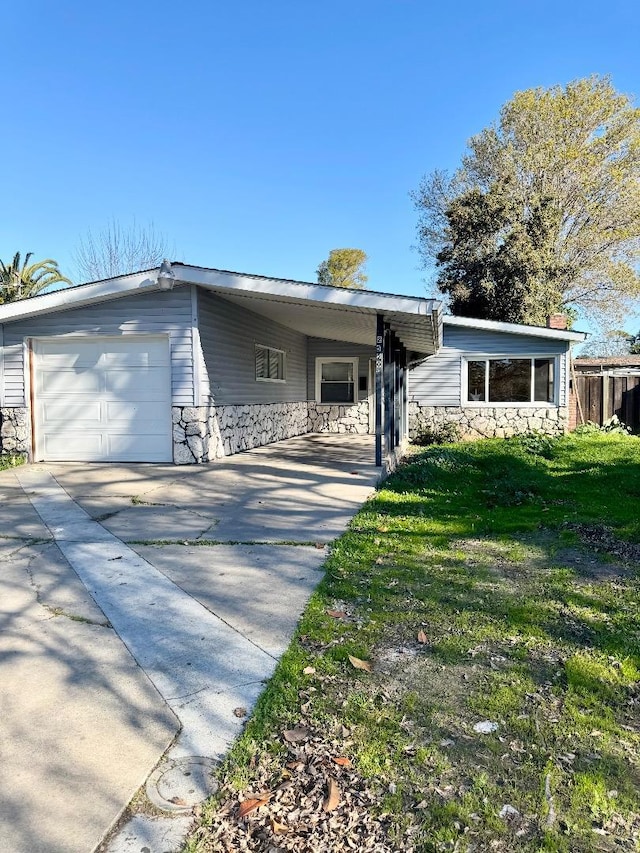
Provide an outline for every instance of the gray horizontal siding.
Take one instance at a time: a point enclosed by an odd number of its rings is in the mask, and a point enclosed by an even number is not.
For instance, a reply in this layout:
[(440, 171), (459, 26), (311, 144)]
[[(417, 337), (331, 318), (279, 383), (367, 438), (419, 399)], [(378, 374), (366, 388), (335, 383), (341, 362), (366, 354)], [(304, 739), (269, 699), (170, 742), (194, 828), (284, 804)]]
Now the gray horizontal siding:
[[(210, 401), (218, 404), (259, 404), (304, 401), (306, 397), (307, 340), (305, 335), (276, 323), (213, 294), (200, 290), (198, 296), (199, 335), (202, 349), (204, 374), (200, 383), (202, 404)], [(255, 379), (255, 344), (284, 350), (286, 354), (286, 382), (260, 382)]]
[(488, 355), (556, 355), (566, 352), (568, 344), (566, 341), (538, 337), (531, 335), (522, 335), (450, 326), (444, 325), (444, 346), (469, 354), (474, 353)]
[(566, 405), (568, 342), (532, 336), (448, 326), (445, 323), (443, 346), (439, 351), (410, 370), (409, 398), (424, 405), (437, 406), (461, 406), (461, 361), (463, 356), (561, 356), (559, 382), (560, 394), (559, 405)]
[(434, 355), (412, 368), (409, 375), (409, 390), (410, 400), (417, 401), (425, 405), (436, 406), (459, 406), (461, 394), (461, 356), (459, 352), (443, 347)]
[(194, 381), (191, 333), (191, 307), (189, 287), (177, 287), (173, 291), (136, 294), (113, 299), (99, 304), (45, 315), (4, 324), (4, 406), (25, 406), (23, 343), (26, 337), (85, 335), (116, 336), (122, 334), (168, 334), (170, 339), (172, 362), (172, 399), (174, 405), (194, 405)]
[[(310, 337), (308, 343), (307, 390), (308, 400), (316, 400), (315, 378), (316, 358), (329, 358), (333, 357), (358, 358), (359, 377), (368, 377), (368, 370), (369, 360), (375, 357), (375, 346), (369, 347), (342, 341), (335, 341), (327, 339)], [(359, 399), (367, 399), (367, 392), (359, 392)]]

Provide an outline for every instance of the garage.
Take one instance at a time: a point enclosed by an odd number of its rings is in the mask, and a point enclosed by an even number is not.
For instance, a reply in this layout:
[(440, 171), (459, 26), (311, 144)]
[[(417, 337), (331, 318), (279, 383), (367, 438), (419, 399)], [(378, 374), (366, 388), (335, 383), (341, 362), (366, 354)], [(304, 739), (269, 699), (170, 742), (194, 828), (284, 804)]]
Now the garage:
[(69, 337), (32, 339), (31, 345), (30, 377), (31, 381), (35, 460), (51, 461), (126, 462), (172, 462), (171, 415), (171, 375), (169, 339), (165, 336), (127, 336), (116, 337)]

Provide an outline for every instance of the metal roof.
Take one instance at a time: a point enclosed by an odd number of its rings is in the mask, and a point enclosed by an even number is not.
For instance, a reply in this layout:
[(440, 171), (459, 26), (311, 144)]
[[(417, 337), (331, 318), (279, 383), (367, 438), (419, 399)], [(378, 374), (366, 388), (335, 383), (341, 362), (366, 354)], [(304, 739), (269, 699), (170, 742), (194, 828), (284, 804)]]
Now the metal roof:
[[(419, 357), (436, 352), (442, 341), (441, 301), (430, 299), (335, 287), (174, 263), (171, 267), (177, 285), (194, 284), (278, 323), (293, 328), (307, 335), (375, 346), (376, 316), (381, 313), (407, 350)], [(62, 289), (23, 300), (0, 305), (0, 324), (71, 309), (124, 297), (133, 293), (158, 290), (158, 268), (124, 276)]]
[(441, 344), (440, 302), (436, 300), (284, 280), (174, 264), (173, 271), (178, 281), (195, 284), (273, 321), (297, 330), (307, 335), (369, 345), (375, 345), (376, 318), (379, 313), (391, 327), (407, 350), (418, 355), (426, 355), (435, 352)]

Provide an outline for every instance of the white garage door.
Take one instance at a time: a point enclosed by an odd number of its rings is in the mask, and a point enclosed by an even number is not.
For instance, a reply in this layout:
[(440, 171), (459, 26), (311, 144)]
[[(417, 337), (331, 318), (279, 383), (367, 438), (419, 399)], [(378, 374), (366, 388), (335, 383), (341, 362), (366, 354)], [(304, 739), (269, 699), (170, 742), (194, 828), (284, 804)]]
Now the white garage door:
[(127, 336), (116, 338), (66, 338), (34, 340), (32, 368), (36, 459), (54, 461), (168, 462), (172, 460), (170, 356), (168, 338)]

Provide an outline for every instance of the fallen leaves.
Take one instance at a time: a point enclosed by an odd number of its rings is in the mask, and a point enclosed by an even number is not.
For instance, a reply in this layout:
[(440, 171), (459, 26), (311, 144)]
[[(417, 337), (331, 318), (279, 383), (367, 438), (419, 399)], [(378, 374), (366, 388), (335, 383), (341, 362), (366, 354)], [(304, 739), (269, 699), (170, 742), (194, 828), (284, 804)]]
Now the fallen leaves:
[(429, 641), (426, 634), (423, 630), (419, 630), (417, 636), (417, 642), (420, 644), (425, 644)]
[(233, 709), (233, 713), (235, 717), (242, 718), (246, 716), (247, 716), (247, 709), (244, 707), (237, 707)]
[(297, 727), (290, 730), (285, 730), (283, 733), (283, 737), (287, 742), (292, 744), (302, 742), (308, 739), (310, 733), (308, 728), (304, 727)]
[(345, 611), (339, 610), (330, 610), (326, 610), (326, 614), (335, 619), (344, 619), (349, 615)]
[(371, 663), (358, 658), (348, 654), (348, 658), (353, 667), (359, 670), (368, 672), (372, 672), (373, 667)]
[(327, 782), (327, 795), (323, 803), (323, 811), (328, 812), (332, 811), (339, 805), (341, 798), (341, 794), (340, 789), (336, 781), (331, 776)]
[(269, 790), (256, 798), (250, 798), (240, 803), (238, 810), (238, 818), (243, 818), (260, 807), (267, 804), (273, 795)]
[[(319, 853), (326, 850), (365, 853), (380, 853), (397, 849), (388, 845), (388, 819), (375, 814), (380, 794), (376, 786), (362, 778), (342, 750), (352, 745), (350, 728), (337, 725), (332, 737), (320, 734), (301, 720), (286, 733), (296, 732), (293, 743), (280, 734), (288, 746), (288, 755), (283, 763), (273, 761), (271, 757), (259, 758), (252, 771), (253, 785), (240, 803), (232, 785), (226, 789), (232, 798), (219, 806), (205, 832), (215, 843), (215, 849), (236, 851), (240, 853), (265, 853), (276, 850), (288, 853)], [(307, 736), (304, 740), (297, 740), (303, 733)]]
[(275, 834), (281, 834), (289, 832), (289, 827), (285, 824), (280, 823), (271, 817), (270, 822), (271, 831)]

